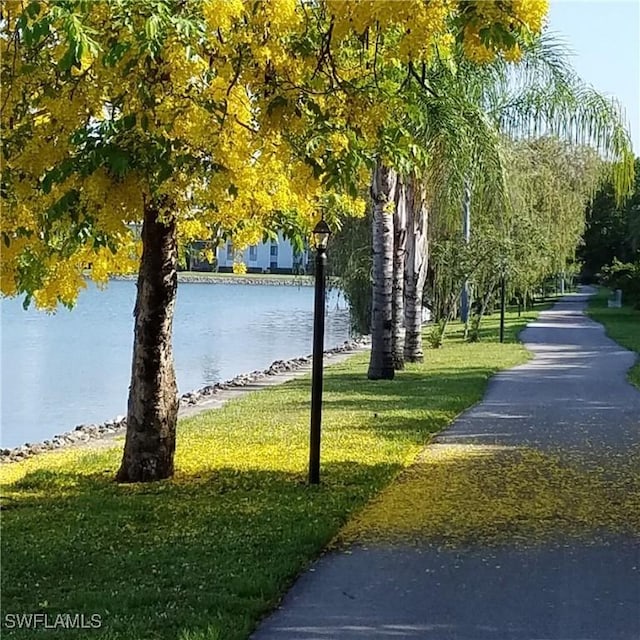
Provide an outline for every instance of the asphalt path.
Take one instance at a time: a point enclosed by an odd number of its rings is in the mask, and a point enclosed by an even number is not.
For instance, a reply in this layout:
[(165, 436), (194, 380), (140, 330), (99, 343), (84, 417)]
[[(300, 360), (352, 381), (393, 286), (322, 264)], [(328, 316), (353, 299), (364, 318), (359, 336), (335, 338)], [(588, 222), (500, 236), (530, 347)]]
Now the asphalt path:
[[(465, 640), (640, 640), (640, 545), (634, 537), (604, 537), (595, 542), (485, 548), (481, 546), (445, 549), (426, 544), (421, 548), (397, 546), (356, 546), (324, 556), (296, 582), (279, 607), (257, 630), (252, 640), (367, 640), (386, 639)], [(520, 338), (536, 356), (530, 362), (494, 376), (483, 401), (462, 415), (436, 439), (437, 443), (482, 443), (588, 453), (622, 451), (640, 443), (640, 392), (626, 380), (626, 373), (635, 361), (635, 355), (606, 337), (603, 327), (584, 315), (588, 289), (579, 294), (568, 295), (524, 331)]]

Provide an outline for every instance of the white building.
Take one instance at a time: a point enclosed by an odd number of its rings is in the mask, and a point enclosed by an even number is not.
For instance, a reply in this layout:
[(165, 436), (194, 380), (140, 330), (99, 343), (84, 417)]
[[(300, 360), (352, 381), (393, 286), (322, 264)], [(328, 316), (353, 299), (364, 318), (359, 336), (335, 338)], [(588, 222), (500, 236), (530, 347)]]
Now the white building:
[[(239, 261), (245, 264), (249, 273), (306, 273), (309, 257), (309, 252), (297, 253), (289, 240), (285, 239), (280, 232), (277, 240), (272, 240), (248, 247), (238, 254), (230, 239), (218, 247), (216, 253), (216, 264), (215, 269), (223, 272), (232, 270), (234, 261)], [(191, 270), (211, 270), (211, 265), (207, 262), (194, 257), (191, 262)], [(194, 243), (196, 250), (198, 243)]]

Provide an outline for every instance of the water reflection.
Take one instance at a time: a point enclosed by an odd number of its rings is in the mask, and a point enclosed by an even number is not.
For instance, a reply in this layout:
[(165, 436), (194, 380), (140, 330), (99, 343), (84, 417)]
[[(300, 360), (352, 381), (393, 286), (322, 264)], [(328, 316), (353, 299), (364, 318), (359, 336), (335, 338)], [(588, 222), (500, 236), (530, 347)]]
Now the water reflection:
[[(99, 422), (125, 412), (130, 375), (135, 287), (134, 282), (113, 282), (102, 292), (91, 286), (82, 294), (73, 312), (62, 309), (53, 316), (31, 310), (23, 311), (19, 300), (3, 300), (1, 324), (2, 446), (11, 447), (26, 441), (39, 441), (84, 422)], [(241, 373), (266, 368), (274, 360), (310, 354), (312, 349), (313, 287), (189, 284), (179, 286), (174, 325), (174, 351), (179, 389), (184, 392), (230, 378)], [(328, 295), (325, 344), (328, 349), (346, 340), (349, 335), (348, 309), (335, 290)]]

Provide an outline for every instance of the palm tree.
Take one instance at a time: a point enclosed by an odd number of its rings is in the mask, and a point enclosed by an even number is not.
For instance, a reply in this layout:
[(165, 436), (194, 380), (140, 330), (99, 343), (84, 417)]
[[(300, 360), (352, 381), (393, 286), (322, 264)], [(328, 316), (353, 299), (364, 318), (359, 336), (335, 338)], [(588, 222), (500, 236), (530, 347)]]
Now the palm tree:
[(393, 270), (392, 299), (393, 308), (392, 323), (393, 345), (393, 354), (394, 370), (404, 370), (405, 321), (404, 304), (405, 269), (407, 251), (407, 188), (405, 180), (399, 178), (397, 182), (394, 206), (394, 216), (393, 221), (394, 225)]
[[(508, 183), (509, 170), (504, 158), (504, 144), (510, 138), (524, 138), (536, 136), (543, 132), (560, 136), (581, 144), (592, 144), (611, 164), (617, 195), (627, 193), (633, 182), (633, 155), (622, 112), (617, 103), (604, 97), (580, 80), (567, 62), (566, 49), (552, 35), (544, 34), (525, 51), (520, 65), (511, 65), (498, 58), (494, 63), (479, 67), (460, 56), (456, 65), (444, 60), (437, 61), (427, 73), (420, 88), (410, 98), (421, 105), (421, 120), (416, 123), (416, 137), (426, 153), (427, 166), (422, 185), (430, 196), (431, 204), (450, 215), (448, 224), (459, 228), (459, 213), (468, 185), (476, 199), (499, 215), (509, 210)], [(415, 318), (422, 301), (424, 284), (416, 280), (416, 288), (412, 281), (406, 286), (405, 315)], [(419, 238), (407, 237), (407, 247), (421, 246), (424, 263), (427, 259), (427, 243), (421, 238), (425, 221), (420, 225), (410, 225)], [(427, 215), (431, 207), (414, 200), (406, 209), (410, 221)], [(404, 349), (407, 360), (420, 359), (420, 348), (414, 334)], [(415, 206), (421, 206), (421, 211), (416, 214)]]
[(394, 365), (392, 335), (393, 307), (393, 249), (394, 243), (393, 220), (393, 208), (397, 183), (397, 174), (378, 159), (373, 172), (371, 190), (373, 214), (372, 234), (373, 278), (371, 325), (372, 345), (368, 379), (394, 379)]
[(411, 362), (423, 362), (422, 335), (422, 321), (423, 293), (427, 275), (428, 255), (428, 238), (427, 234), (428, 212), (424, 186), (416, 175), (410, 175), (407, 181), (405, 189), (406, 201), (407, 230), (406, 239), (406, 259), (404, 273), (404, 308), (405, 330), (404, 355), (405, 360)]
[[(461, 86), (462, 78), (443, 66), (432, 68), (426, 80), (429, 90), (425, 91), (419, 86), (411, 98), (420, 106), (418, 119), (415, 123), (416, 138), (422, 147), (425, 159), (425, 168), (412, 174), (406, 191), (408, 227), (404, 309), (406, 332), (404, 354), (406, 361), (421, 361), (423, 357), (421, 336), (423, 298), (428, 266), (429, 250), (428, 231), (430, 226), (428, 217), (433, 210), (449, 213), (453, 203), (462, 202), (465, 185), (473, 182), (479, 190), (491, 184), (496, 193), (502, 192), (505, 172), (498, 133), (479, 105), (469, 101)], [(459, 217), (445, 219), (445, 224), (459, 230)]]

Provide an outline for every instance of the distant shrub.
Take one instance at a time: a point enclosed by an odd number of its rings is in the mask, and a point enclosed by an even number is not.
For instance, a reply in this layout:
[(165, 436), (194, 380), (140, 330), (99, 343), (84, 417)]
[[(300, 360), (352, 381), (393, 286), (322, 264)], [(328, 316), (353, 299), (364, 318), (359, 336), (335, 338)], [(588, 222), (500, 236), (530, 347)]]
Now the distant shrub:
[(435, 349), (442, 347), (444, 340), (445, 333), (448, 322), (448, 319), (442, 319), (434, 324), (430, 331), (427, 333), (426, 338), (431, 347)]
[(482, 317), (481, 313), (475, 313), (470, 317), (469, 326), (467, 340), (470, 342), (478, 342), (480, 339), (480, 325)]
[(615, 258), (612, 264), (604, 267), (601, 272), (600, 277), (602, 284), (613, 290), (621, 289), (623, 302), (633, 304), (636, 308), (640, 308), (640, 260), (633, 263), (624, 263)]

